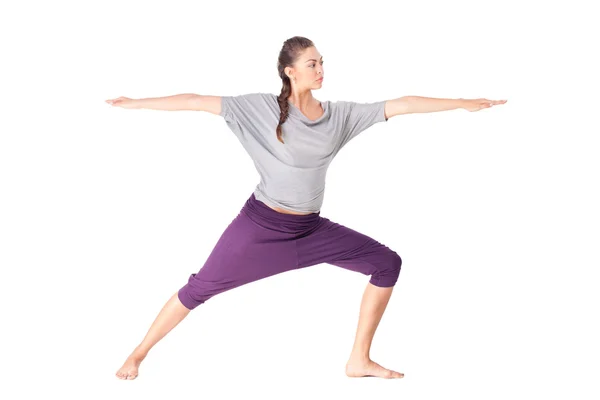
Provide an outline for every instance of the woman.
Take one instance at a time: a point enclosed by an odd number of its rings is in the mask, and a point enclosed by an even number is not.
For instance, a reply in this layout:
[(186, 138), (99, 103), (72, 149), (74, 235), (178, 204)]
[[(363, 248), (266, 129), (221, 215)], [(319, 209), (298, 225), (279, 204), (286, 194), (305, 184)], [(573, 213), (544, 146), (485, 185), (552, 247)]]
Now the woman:
[(373, 337), (400, 273), (402, 260), (395, 251), (365, 235), (320, 216), (320, 209), (324, 198), (325, 176), (329, 164), (342, 147), (361, 132), (378, 122), (383, 122), (396, 115), (420, 112), (429, 112), (463, 108), (474, 112), (506, 101), (438, 99), (409, 96), (387, 101), (368, 103), (317, 101), (310, 90), (321, 88), (323, 80), (323, 59), (311, 40), (301, 37), (294, 37), (285, 41), (278, 60), (278, 71), (284, 85), (279, 96), (268, 93), (253, 93), (237, 96), (213, 96), (186, 94), (157, 98), (139, 99), (119, 98), (106, 101), (113, 106), (166, 110), (200, 110), (222, 116), (253, 160), (261, 177), (260, 182), (237, 216), (224, 231), (202, 268), (190, 276), (187, 283), (172, 295), (158, 315), (145, 337), (129, 356), (115, 375), (121, 379), (136, 379), (141, 362), (152, 347), (198, 306), (217, 294), (269, 276), (322, 263), (327, 263), (371, 276), (363, 295), (355, 341), (345, 371), (349, 377), (375, 376), (386, 378), (402, 378), (403, 374), (383, 367), (370, 359), (369, 353)]

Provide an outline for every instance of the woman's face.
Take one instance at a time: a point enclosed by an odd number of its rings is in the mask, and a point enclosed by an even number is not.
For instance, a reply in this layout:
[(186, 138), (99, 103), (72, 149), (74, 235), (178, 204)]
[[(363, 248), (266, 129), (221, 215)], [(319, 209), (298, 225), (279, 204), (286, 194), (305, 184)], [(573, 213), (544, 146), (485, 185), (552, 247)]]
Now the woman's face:
[[(291, 77), (290, 79), (293, 85), (300, 89), (317, 89), (321, 87), (324, 72), (323, 65), (323, 58), (316, 48), (317, 47), (310, 47), (305, 50), (295, 64), (295, 68), (290, 70)], [(297, 80), (294, 82), (293, 77)]]

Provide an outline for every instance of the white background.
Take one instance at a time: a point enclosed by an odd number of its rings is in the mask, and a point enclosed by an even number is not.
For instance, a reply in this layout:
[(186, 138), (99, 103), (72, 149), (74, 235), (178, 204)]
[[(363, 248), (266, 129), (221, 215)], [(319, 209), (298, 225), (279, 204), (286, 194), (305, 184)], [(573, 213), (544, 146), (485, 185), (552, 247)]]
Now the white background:
[[(474, 1), (264, 2), (38, 1), (3, 7), (0, 26), (3, 42), (0, 155), (0, 249), (2, 312), (0, 398), (21, 399), (42, 395), (65, 399), (282, 398), (506, 399), (557, 398), (598, 399), (598, 336), (599, 160), (597, 21), (590, 2)], [(400, 277), (374, 339), (371, 359), (406, 376), (402, 379), (348, 378), (343, 371), (353, 343), (361, 297), (369, 277), (326, 264), (274, 276), (218, 295), (199, 307), (150, 351), (135, 381), (121, 381), (114, 374), (144, 335), (163, 305), (203, 264), (221, 234), (253, 191), (259, 178), (250, 158), (219, 115), (195, 111), (128, 110), (109, 106), (105, 99), (157, 97), (183, 93), (234, 95), (258, 91), (280, 94), (281, 84), (275, 64), (283, 42), (296, 34), (313, 40), (324, 59), (324, 84), (312, 94), (319, 100), (377, 101), (411, 95), (430, 97), (507, 99), (508, 103), (477, 112), (462, 110), (396, 116), (367, 130), (347, 145), (330, 165), (321, 215), (364, 233), (393, 248), (404, 259)]]

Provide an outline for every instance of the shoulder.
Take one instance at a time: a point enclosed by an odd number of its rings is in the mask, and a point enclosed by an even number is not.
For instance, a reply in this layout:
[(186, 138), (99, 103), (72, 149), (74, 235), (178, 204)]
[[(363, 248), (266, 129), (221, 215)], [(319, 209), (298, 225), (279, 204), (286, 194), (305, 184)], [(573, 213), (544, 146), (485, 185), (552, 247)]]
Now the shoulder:
[(343, 111), (348, 109), (352, 107), (352, 105), (356, 103), (355, 102), (344, 100), (337, 100), (333, 101), (329, 101), (329, 104), (333, 112), (334, 111)]
[(224, 101), (237, 103), (241, 107), (245, 107), (258, 108), (266, 106), (272, 106), (278, 105), (277, 95), (271, 93), (263, 92), (253, 92), (234, 96), (223, 96)]
[(332, 103), (332, 110), (337, 111), (340, 113), (348, 115), (358, 115), (365, 114), (376, 113), (380, 111), (385, 108), (386, 100), (380, 101), (360, 101), (340, 100)]
[(221, 96), (221, 115), (225, 117), (234, 118), (247, 118), (252, 115), (270, 114), (279, 111), (279, 106), (276, 95), (272, 93), (262, 92), (253, 92), (237, 95), (231, 95)]
[(330, 112), (333, 116), (342, 116), (347, 115), (352, 106), (353, 102), (349, 101), (341, 100), (337, 100), (333, 101), (327, 101)]
[(236, 95), (225, 95), (221, 97), (227, 101), (234, 101), (255, 102), (268, 101), (272, 99), (276, 99), (276, 96), (274, 94), (262, 92), (251, 92), (253, 93), (248, 93)]

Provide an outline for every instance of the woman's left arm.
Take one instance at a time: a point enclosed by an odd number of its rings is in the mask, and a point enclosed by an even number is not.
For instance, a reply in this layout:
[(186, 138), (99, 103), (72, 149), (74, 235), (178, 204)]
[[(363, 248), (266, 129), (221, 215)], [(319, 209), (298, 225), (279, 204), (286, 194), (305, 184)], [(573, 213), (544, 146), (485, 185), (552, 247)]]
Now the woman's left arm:
[(452, 110), (462, 108), (472, 112), (491, 107), (494, 105), (504, 104), (508, 100), (489, 100), (484, 98), (474, 99), (465, 99), (461, 98), (457, 99), (433, 98), (416, 96), (405, 96), (396, 99), (388, 100), (385, 106), (385, 113), (387, 118), (397, 115), (415, 113), (425, 113)]

